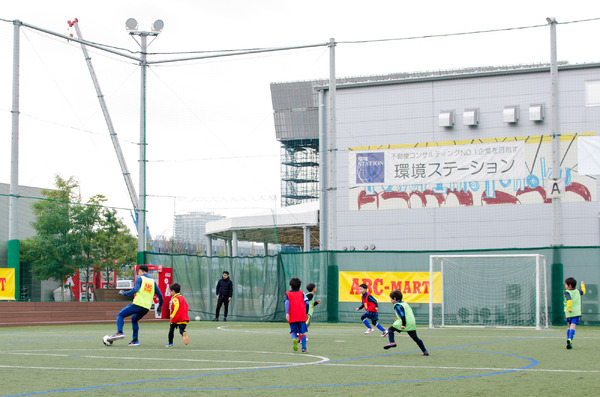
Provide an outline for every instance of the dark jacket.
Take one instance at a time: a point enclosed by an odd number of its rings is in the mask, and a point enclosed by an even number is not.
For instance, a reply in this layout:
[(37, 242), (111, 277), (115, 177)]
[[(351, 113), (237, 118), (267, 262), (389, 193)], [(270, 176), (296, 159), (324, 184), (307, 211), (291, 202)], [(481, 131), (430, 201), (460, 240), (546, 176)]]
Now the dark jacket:
[(216, 295), (219, 295), (219, 297), (232, 297), (233, 291), (233, 285), (232, 281), (228, 278), (226, 280), (222, 278), (218, 281), (216, 288)]

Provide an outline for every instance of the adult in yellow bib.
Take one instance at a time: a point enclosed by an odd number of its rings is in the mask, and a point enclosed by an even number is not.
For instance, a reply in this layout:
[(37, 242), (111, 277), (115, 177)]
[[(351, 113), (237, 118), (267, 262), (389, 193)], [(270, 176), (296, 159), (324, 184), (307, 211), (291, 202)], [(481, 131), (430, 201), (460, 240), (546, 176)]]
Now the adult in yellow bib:
[(140, 265), (137, 270), (137, 277), (133, 289), (126, 292), (122, 290), (118, 293), (127, 296), (135, 295), (132, 303), (123, 308), (117, 315), (117, 326), (118, 330), (116, 334), (111, 336), (112, 341), (124, 338), (123, 327), (125, 318), (131, 316), (132, 329), (133, 335), (129, 346), (140, 346), (138, 338), (139, 327), (138, 323), (148, 312), (152, 305), (154, 294), (158, 297), (159, 303), (156, 311), (160, 314), (163, 302), (163, 297), (156, 283), (148, 274), (149, 269), (147, 265)]

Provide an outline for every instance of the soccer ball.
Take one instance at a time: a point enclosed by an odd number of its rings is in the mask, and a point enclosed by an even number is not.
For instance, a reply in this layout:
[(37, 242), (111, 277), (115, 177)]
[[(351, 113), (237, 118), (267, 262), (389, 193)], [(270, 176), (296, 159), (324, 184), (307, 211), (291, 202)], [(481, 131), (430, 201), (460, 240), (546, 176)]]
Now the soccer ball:
[(112, 346), (113, 342), (110, 335), (104, 335), (102, 339), (103, 344), (107, 346)]
[(195, 319), (196, 321), (200, 321), (200, 316), (196, 316)]

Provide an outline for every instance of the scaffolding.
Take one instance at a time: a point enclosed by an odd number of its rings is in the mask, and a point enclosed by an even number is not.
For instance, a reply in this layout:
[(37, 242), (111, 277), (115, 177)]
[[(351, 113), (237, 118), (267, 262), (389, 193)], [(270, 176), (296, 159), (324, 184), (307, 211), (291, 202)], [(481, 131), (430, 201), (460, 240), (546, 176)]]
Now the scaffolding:
[(299, 204), (317, 200), (319, 199), (319, 143), (318, 139), (299, 139), (297, 140), (291, 140), (281, 141), (281, 202), (282, 206), (286, 206)]

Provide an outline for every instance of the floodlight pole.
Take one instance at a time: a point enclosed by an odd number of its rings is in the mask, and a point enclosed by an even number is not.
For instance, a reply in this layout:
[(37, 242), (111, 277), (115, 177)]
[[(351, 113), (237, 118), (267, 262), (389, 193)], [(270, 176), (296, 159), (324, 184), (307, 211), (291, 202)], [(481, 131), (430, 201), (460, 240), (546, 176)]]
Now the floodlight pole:
[[(551, 179), (554, 183), (558, 184), (561, 179), (560, 160), (561, 155), (560, 150), (559, 112), (558, 97), (558, 64), (557, 57), (556, 28), (557, 22), (555, 18), (546, 18), (550, 27), (551, 51), (551, 67), (550, 71), (551, 79), (551, 121), (552, 143), (552, 175)], [(562, 215), (561, 196), (563, 192), (561, 190), (560, 194), (552, 197), (553, 215), (553, 221), (552, 246), (562, 246)]]
[(140, 37), (139, 45), (141, 50), (140, 63), (141, 70), (140, 115), (139, 170), (139, 206), (137, 210), (137, 214), (138, 222), (137, 226), (138, 232), (138, 245), (137, 264), (146, 264), (146, 260), (145, 255), (147, 244), (146, 209), (146, 166), (147, 162), (146, 155), (146, 84), (147, 68), (148, 64), (147, 59), (147, 40), (148, 36), (157, 36), (159, 32), (138, 31), (130, 31), (130, 35)]
[(11, 135), (11, 158), (9, 212), (8, 248), (7, 259), (7, 267), (15, 269), (15, 273), (14, 277), (15, 281), (14, 299), (17, 300), (21, 297), (20, 290), (20, 242), (18, 239), (18, 209), (19, 181), (18, 177), (19, 171), (19, 119), (20, 109), (19, 104), (20, 90), (19, 85), (20, 63), (20, 28), (22, 23), (18, 20), (13, 21), (14, 29), (13, 58), (12, 106), (11, 113), (12, 134)]

